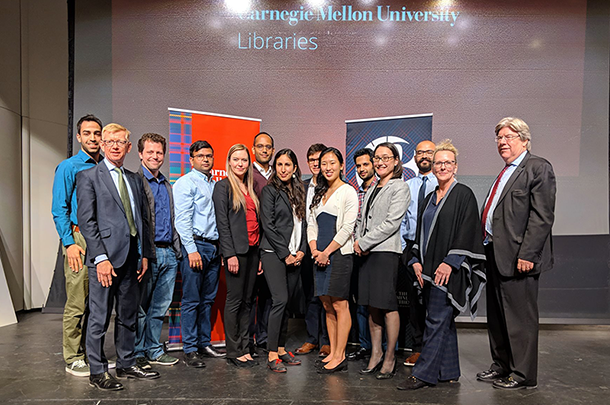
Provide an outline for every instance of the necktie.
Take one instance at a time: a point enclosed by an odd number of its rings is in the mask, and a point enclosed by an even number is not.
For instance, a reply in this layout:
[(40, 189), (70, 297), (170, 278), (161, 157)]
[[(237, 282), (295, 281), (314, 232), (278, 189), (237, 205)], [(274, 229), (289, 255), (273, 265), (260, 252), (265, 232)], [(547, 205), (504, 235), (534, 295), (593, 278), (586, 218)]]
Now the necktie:
[(115, 167), (113, 170), (118, 173), (119, 182), (119, 192), (121, 201), (126, 214), (127, 219), (129, 226), (131, 236), (136, 236), (137, 232), (134, 219), (127, 188), (123, 175), (122, 171), (118, 168)]
[(419, 191), (418, 198), (418, 207), (421, 207), (426, 196), (426, 183), (428, 179), (427, 176), (423, 176), (422, 179), (422, 184)]
[(508, 169), (509, 165), (506, 165), (497, 178), (495, 182), (486, 204), (482, 216), (482, 222), (483, 238), (485, 238), (486, 232), (485, 228), (486, 224), (487, 216), (493, 200), (500, 182), (504, 173)]

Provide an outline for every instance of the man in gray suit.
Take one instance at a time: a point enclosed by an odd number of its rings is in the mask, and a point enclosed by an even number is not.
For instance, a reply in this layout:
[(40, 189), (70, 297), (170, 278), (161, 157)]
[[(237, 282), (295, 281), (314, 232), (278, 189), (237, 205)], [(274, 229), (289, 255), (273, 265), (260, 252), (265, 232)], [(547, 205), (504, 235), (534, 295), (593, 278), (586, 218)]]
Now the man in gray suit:
[(117, 355), (116, 373), (118, 378), (156, 378), (160, 375), (155, 371), (148, 372), (137, 367), (134, 352), (135, 343), (138, 284), (148, 267), (148, 258), (152, 257), (148, 234), (148, 225), (143, 196), (142, 178), (123, 168), (124, 157), (131, 149), (128, 130), (119, 124), (108, 124), (102, 131), (102, 147), (105, 158), (95, 167), (79, 172), (77, 176), (77, 216), (81, 232), (87, 242), (87, 248), (85, 260), (89, 268), (89, 304), (90, 312), (86, 340), (86, 347), (90, 368), (90, 385), (103, 390), (121, 390), (124, 386), (108, 373), (108, 364), (103, 348), (106, 333), (113, 307), (116, 311), (115, 326), (115, 344)]
[(519, 118), (506, 117), (497, 124), (495, 130), (498, 151), (505, 163), (505, 167), (495, 181), (486, 199), (482, 217), (482, 225), (484, 232), (484, 242), (487, 259), (487, 314), (490, 345), (493, 362), (490, 369), (477, 374), (477, 380), (493, 383), (493, 387), (507, 390), (537, 388), (538, 334), (538, 283), (540, 274), (553, 267), (552, 238), (551, 231), (554, 220), (556, 185), (553, 169), (548, 161), (530, 153), (531, 137), (528, 125)]

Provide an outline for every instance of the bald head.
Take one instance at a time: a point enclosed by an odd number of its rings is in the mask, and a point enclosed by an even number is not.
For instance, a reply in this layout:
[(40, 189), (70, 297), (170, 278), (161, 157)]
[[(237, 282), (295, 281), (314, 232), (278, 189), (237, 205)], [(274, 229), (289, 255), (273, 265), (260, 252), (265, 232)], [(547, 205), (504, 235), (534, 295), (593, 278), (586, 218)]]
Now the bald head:
[(415, 161), (418, 168), (421, 174), (424, 175), (430, 172), (432, 167), (432, 161), (433, 153), (435, 149), (436, 145), (431, 141), (426, 140), (421, 142), (416, 146), (415, 157)]

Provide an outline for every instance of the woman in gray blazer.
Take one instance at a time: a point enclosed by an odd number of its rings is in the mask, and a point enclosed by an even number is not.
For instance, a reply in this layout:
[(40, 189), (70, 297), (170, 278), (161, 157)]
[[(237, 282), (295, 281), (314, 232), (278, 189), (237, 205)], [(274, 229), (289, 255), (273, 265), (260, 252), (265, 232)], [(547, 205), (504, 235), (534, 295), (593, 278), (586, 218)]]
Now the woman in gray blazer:
[[(364, 258), (359, 273), (359, 293), (358, 304), (368, 306), (369, 312), (369, 323), (372, 345), (372, 352), (367, 368), (361, 371), (361, 374), (376, 374), (377, 379), (393, 378), (396, 369), (395, 350), (399, 332), (400, 322), (396, 292), (399, 261), (401, 251), (400, 226), (409, 206), (411, 197), (408, 185), (402, 179), (402, 165), (400, 155), (395, 145), (386, 141), (376, 147), (373, 159), (376, 173), (379, 178), (377, 186), (368, 190), (364, 199), (361, 216), (357, 224), (356, 241), (354, 245), (354, 252)], [(386, 329), (387, 339), (387, 348), (384, 359), (382, 348), (382, 336), (384, 324)]]

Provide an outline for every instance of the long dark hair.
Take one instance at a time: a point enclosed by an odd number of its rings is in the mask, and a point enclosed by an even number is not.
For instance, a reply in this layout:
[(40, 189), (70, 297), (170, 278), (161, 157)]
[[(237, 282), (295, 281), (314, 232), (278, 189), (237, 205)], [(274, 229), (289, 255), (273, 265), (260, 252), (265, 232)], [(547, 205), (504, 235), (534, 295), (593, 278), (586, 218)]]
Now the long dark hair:
[[(316, 185), (313, 199), (310, 208), (312, 210), (319, 204), (325, 194), (328, 190), (329, 186), (328, 182), (325, 176), (323, 174), (321, 169), (317, 176), (316, 181)], [(322, 151), (319, 158), (320, 163), (324, 155), (331, 153), (335, 155), (339, 161), (342, 166), (344, 162), (343, 156), (339, 150), (333, 147), (329, 147)], [(343, 176), (341, 172), (340, 176), (340, 180), (343, 180)], [(321, 162), (320, 165), (321, 168)]]
[[(288, 196), (290, 204), (293, 206), (297, 217), (301, 220), (305, 220), (306, 210), (305, 211), (306, 201), (304, 186), (301, 177), (301, 173), (296, 154), (291, 149), (285, 148), (277, 152), (272, 165), (273, 171), (268, 183), (274, 187), (279, 191), (284, 191)], [(291, 187), (289, 187), (277, 176), (276, 165), (278, 158), (284, 155), (288, 157), (292, 162), (296, 169), (290, 182)]]
[(374, 152), (376, 153), (379, 148), (382, 147), (388, 148), (392, 153), (393, 157), (399, 161), (398, 164), (395, 165), (393, 173), (391, 178), (393, 179), (398, 178), (402, 178), (403, 171), (402, 160), (397, 148), (394, 143), (388, 142), (384, 142), (378, 145), (377, 145)]

